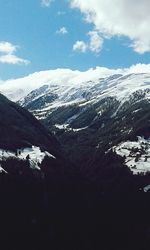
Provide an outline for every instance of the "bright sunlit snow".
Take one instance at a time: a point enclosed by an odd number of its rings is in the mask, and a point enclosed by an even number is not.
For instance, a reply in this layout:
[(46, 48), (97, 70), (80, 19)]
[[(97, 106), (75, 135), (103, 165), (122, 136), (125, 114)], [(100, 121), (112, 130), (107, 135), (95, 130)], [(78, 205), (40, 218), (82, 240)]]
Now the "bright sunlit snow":
[(120, 143), (118, 146), (113, 148), (115, 152), (119, 155), (123, 157), (125, 157), (125, 164), (130, 168), (134, 175), (135, 174), (142, 173), (146, 173), (150, 171), (150, 140), (145, 140), (144, 138), (140, 137), (139, 136), (137, 141), (128, 141)]
[[(5, 160), (12, 157), (15, 158), (25, 160), (28, 158), (30, 163), (30, 166), (31, 168), (40, 170), (39, 163), (40, 165), (45, 156), (48, 156), (53, 158), (56, 159), (54, 156), (46, 151), (42, 152), (40, 148), (35, 146), (31, 146), (33, 147), (31, 148), (18, 149), (17, 152), (9, 151), (1, 149), (0, 150), (0, 160)], [(0, 170), (1, 172), (1, 168)]]
[[(65, 81), (60, 78), (60, 81), (56, 82), (55, 76), (52, 80), (50, 75), (49, 79), (47, 76), (46, 82), (40, 78), (39, 81), (36, 78), (37, 84), (37, 88), (34, 89), (34, 95), (32, 92), (26, 96), (24, 90), (20, 93), (24, 93), (22, 97), (27, 96), (19, 101), (22, 106), (29, 104), (39, 98), (42, 98), (53, 95), (57, 97), (50, 103), (46, 101), (44, 102), (44, 106), (36, 109), (35, 116), (39, 119), (43, 119), (54, 110), (58, 108), (76, 104), (76, 103), (81, 106), (91, 105), (107, 97), (112, 97), (117, 99), (120, 103), (120, 105), (114, 114), (114, 117), (117, 113), (117, 112), (124, 102), (129, 100), (133, 97), (130, 96), (137, 91), (146, 92), (143, 98), (149, 100), (150, 98), (150, 91), (148, 90), (150, 85), (150, 73), (138, 74), (117, 74), (109, 76), (101, 77), (101, 73), (97, 73), (95, 77), (92, 72), (90, 81), (82, 81), (82, 76), (81, 79), (72, 77)], [(1, 85), (0, 89), (5, 95), (9, 97), (13, 100), (13, 91), (15, 95), (15, 100), (19, 99), (21, 95), (14, 91), (14, 86), (11, 82), (11, 84)], [(18, 82), (23, 86), (24, 80), (19, 79), (15, 81)], [(29, 77), (24, 78), (31, 83), (28, 79)], [(33, 83), (34, 81), (34, 74), (33, 76)]]

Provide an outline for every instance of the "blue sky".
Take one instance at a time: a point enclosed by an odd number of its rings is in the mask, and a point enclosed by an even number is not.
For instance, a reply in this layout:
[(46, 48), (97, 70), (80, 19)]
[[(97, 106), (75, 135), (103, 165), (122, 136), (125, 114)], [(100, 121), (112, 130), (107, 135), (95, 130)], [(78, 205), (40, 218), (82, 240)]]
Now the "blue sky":
[[(127, 30), (126, 33), (122, 31), (124, 27), (119, 26), (115, 31), (102, 33), (102, 31), (96, 18), (89, 22), (85, 21), (85, 15), (87, 6), (82, 6), (80, 1), (58, 0), (53, 0), (51, 4), (42, 4), (42, 0), (1, 0), (0, 5), (0, 78), (4, 80), (11, 78), (18, 78), (37, 71), (60, 68), (64, 68), (77, 69), (82, 71), (98, 66), (102, 66), (110, 68), (123, 68), (128, 67), (134, 64), (140, 63), (149, 64), (150, 54), (147, 40), (142, 48), (136, 47), (135, 43), (140, 42), (143, 46), (143, 42), (138, 38), (137, 34), (133, 34)], [(94, 38), (97, 43), (92, 43), (90, 39)], [(134, 41), (134, 45), (130, 46), (131, 40)], [(71, 1), (74, 2), (71, 9), (70, 5)], [(116, 30), (120, 31), (119, 35)]]

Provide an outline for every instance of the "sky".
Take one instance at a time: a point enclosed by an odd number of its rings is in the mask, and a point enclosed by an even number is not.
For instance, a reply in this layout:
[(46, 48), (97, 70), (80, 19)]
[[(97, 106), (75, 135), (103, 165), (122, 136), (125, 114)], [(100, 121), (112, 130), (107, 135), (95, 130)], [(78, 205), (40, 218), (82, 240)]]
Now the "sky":
[(87, 71), (91, 68), (102, 67), (113, 69), (133, 67), (131, 65), (145, 65), (150, 63), (150, 34), (149, 30), (150, 24), (150, 16), (149, 14), (150, 4), (149, 0), (70, 0), (0, 0), (0, 77), (1, 81), (12, 79), (20, 78), (39, 71), (61, 69), (68, 69), (82, 71)]

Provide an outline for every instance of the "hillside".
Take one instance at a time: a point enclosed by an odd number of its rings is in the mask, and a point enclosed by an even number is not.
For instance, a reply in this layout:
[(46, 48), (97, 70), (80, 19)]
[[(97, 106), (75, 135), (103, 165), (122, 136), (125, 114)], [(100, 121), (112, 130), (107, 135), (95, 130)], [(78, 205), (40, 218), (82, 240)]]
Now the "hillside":
[(34, 145), (37, 146), (46, 147), (50, 149), (48, 150), (55, 150), (57, 143), (56, 138), (55, 140), (51, 133), (48, 134), (48, 131), (28, 112), (14, 103), (10, 101), (5, 97), (2, 95), (0, 95), (0, 111), (1, 109), (0, 116), (0, 135), (1, 139), (0, 143), (0, 147), (4, 149), (10, 149), (28, 146)]
[[(0, 226), (0, 240), (5, 249), (20, 249), (20, 243), (24, 249), (24, 247), (30, 249), (40, 249), (44, 245), (46, 248), (46, 243), (53, 244), (53, 239), (49, 237), (50, 228), (52, 228), (54, 237), (60, 235), (57, 228), (54, 227), (57, 225), (57, 214), (58, 204), (60, 204), (62, 208), (62, 219), (65, 215), (63, 209), (68, 207), (69, 191), (76, 192), (77, 187), (76, 183), (81, 180), (70, 161), (63, 156), (60, 145), (56, 139), (33, 115), (23, 108), (16, 104), (10, 101), (4, 96), (0, 94), (0, 200), (1, 204), (0, 209), (0, 213), (2, 216)], [(63, 222), (59, 222), (59, 227), (64, 226)]]
[[(13, 103), (2, 95), (1, 110), (3, 115), (2, 119), (7, 130), (2, 125), (2, 133), (3, 143), (0, 152), (2, 162), (0, 172), (0, 197), (3, 205), (0, 211), (3, 215), (3, 219), (1, 223), (1, 238), (7, 242), (8, 238), (18, 243), (18, 238), (25, 242), (26, 249), (29, 243), (33, 249), (40, 249), (48, 246), (55, 250), (62, 249), (68, 249), (95, 250), (100, 249), (147, 250), (150, 242), (149, 233), (150, 224), (149, 215), (150, 204), (149, 199), (150, 182), (149, 167), (150, 158), (149, 123), (150, 118), (149, 87), (145, 82), (149, 76), (144, 74), (123, 76), (117, 75), (104, 79), (100, 79), (95, 82), (83, 83), (83, 85), (69, 86), (44, 85), (38, 89), (33, 90), (29, 95), (19, 101), (21, 105), (30, 110), (40, 121), (38, 121), (26, 110)], [(12, 146), (7, 142), (12, 138)], [(42, 123), (48, 128), (43, 127)]]
[[(150, 91), (150, 75), (147, 73), (139, 74), (117, 74), (106, 77), (100, 78), (100, 76), (93, 80), (87, 82), (72, 84), (46, 84), (28, 94), (25, 98), (19, 100), (19, 104), (28, 109), (52, 131), (56, 135), (68, 157), (77, 165), (82, 165), (88, 172), (93, 167), (98, 167), (97, 165), (100, 160), (101, 156), (118, 146), (123, 142), (130, 141), (136, 144), (139, 135), (142, 138), (149, 139), (149, 121), (150, 115), (149, 111), (150, 105), (149, 101)], [(144, 169), (143, 164), (147, 164), (149, 157), (147, 154), (145, 160), (141, 162), (142, 168), (138, 163), (138, 169), (134, 157), (133, 160), (135, 163), (130, 169), (133, 173), (142, 173), (141, 169), (148, 172), (149, 168)], [(129, 167), (124, 158), (128, 156), (122, 153), (121, 156), (124, 160), (124, 163)], [(118, 153), (118, 150), (113, 153)], [(140, 162), (140, 157), (138, 159)]]

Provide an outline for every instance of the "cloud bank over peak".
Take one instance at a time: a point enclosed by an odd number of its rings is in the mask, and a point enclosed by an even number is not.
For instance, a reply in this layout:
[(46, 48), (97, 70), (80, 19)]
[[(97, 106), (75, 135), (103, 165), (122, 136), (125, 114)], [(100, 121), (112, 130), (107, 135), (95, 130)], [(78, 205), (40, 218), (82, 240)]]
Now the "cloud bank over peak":
[(69, 0), (72, 8), (78, 8), (83, 14), (86, 21), (94, 25), (94, 29), (98, 31), (104, 38), (108, 38), (116, 36), (124, 36), (130, 39), (130, 47), (132, 47), (135, 52), (142, 54), (150, 51), (150, 34), (149, 30), (150, 24), (150, 17), (149, 13), (150, 7), (150, 1), (148, 0), (106, 0), (105, 1), (101, 0), (90, 0), (86, 1), (80, 0)]
[(135, 65), (130, 66), (132, 67), (126, 68), (111, 69), (104, 67), (100, 67), (92, 68), (86, 71), (82, 71), (67, 69), (59, 69), (51, 70), (36, 72), (25, 77), (17, 79), (12, 79), (0, 82), (0, 92), (1, 92), (11, 99), (15, 101), (16, 101), (25, 96), (30, 92), (35, 89), (45, 84), (69, 85), (70, 86), (81, 85), (79, 84), (85, 83), (89, 81), (93, 81), (98, 79), (108, 77), (115, 74), (120, 74), (125, 75), (130, 74), (149, 73), (150, 75), (150, 64), (137, 64)]

